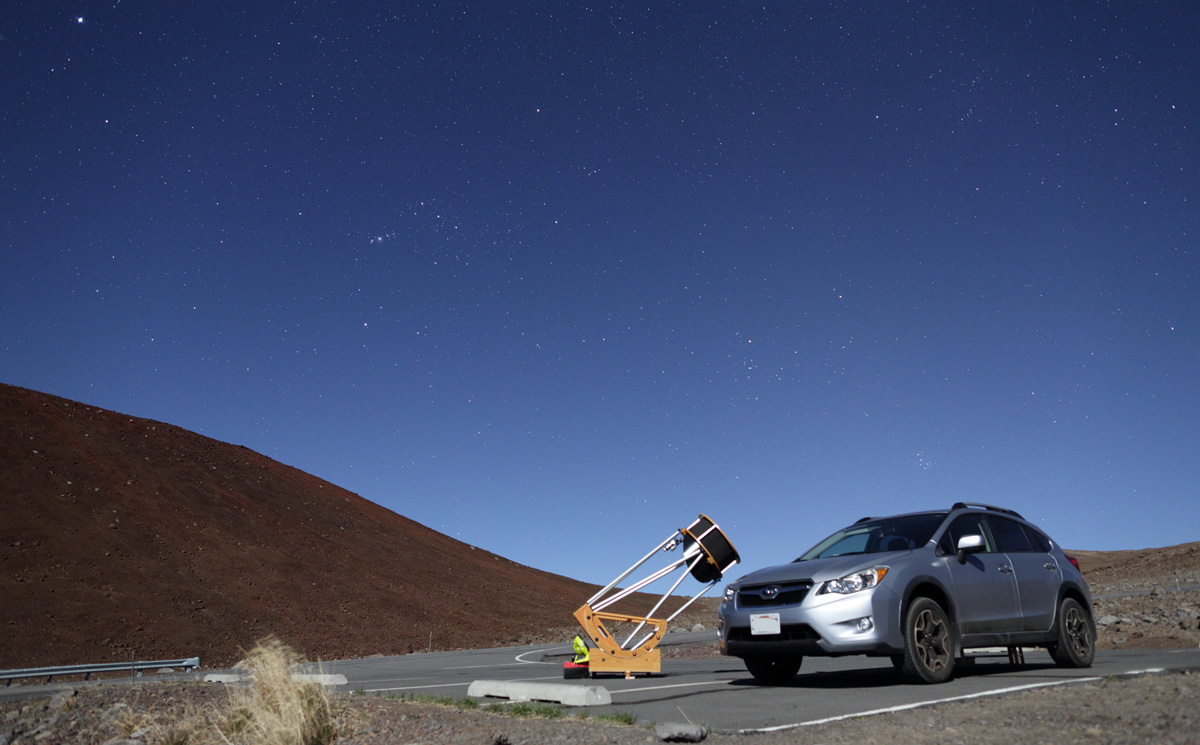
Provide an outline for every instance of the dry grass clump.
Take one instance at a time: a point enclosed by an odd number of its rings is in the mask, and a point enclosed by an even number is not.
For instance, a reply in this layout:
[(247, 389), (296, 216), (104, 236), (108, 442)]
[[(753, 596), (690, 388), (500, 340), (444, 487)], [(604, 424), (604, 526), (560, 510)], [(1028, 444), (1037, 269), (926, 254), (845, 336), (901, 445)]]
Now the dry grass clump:
[(231, 688), (231, 707), (221, 727), (225, 735), (264, 745), (325, 745), (333, 740), (335, 732), (334, 719), (329, 697), (320, 684), (296, 682), (292, 676), (292, 669), (305, 659), (273, 636), (260, 641), (235, 668), (246, 670), (252, 676), (250, 685)]
[[(320, 684), (295, 681), (292, 675), (294, 667), (305, 660), (294, 651), (273, 636), (260, 641), (235, 668), (244, 671), (248, 680), (228, 687), (228, 696), (203, 696), (199, 702), (186, 697), (177, 700), (169, 696), (169, 688), (141, 696), (130, 705), (123, 702), (114, 705), (101, 715), (99, 730), (158, 745), (327, 745), (335, 739), (336, 725), (329, 695)], [(224, 692), (210, 689), (213, 695)]]
[(159, 727), (159, 723), (155, 717), (149, 714), (137, 711), (121, 703), (115, 705), (104, 714), (104, 723), (116, 729), (126, 738), (140, 738), (146, 734), (154, 731)]

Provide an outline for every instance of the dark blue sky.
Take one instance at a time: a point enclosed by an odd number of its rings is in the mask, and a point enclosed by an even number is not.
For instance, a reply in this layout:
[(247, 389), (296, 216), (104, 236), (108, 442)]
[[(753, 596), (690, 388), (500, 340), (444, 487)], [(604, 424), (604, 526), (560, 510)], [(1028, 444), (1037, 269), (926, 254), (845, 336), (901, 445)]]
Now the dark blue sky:
[(1200, 12), (1193, 3), (655, 3), (651, 4), (287, 2), (177, 4), (128, 1), (16, 4), (0, 22), (0, 379), (239, 443), (322, 477), (452, 536), (540, 568), (603, 583), (702, 510), (724, 526), (750, 569), (788, 559), (858, 517), (985, 501), (1021, 510), (1068, 547), (1115, 550), (1200, 540), (1200, 107)]

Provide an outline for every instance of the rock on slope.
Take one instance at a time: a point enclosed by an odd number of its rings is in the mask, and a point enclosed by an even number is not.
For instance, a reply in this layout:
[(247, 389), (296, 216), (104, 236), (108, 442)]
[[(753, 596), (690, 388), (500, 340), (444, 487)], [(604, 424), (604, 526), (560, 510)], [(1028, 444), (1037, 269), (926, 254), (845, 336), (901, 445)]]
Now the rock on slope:
[(1107, 552), (1070, 551), (1079, 561), (1093, 594), (1098, 631), (1098, 647), (1102, 649), (1143, 648), (1195, 648), (1200, 641), (1200, 544), (1195, 542), (1171, 547)]

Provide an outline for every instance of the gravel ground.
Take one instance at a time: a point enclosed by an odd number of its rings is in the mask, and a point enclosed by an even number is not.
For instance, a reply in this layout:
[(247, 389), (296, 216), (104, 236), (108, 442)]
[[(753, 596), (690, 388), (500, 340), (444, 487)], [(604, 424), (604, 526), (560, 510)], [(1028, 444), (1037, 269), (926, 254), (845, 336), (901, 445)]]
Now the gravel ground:
[(1097, 649), (1158, 648), (1195, 648), (1200, 645), (1200, 591), (1164, 591), (1156, 594), (1134, 595), (1123, 597), (1095, 599), (1094, 614), (1098, 624)]
[[(1200, 743), (1200, 675), (1186, 672), (1151, 676), (1115, 678), (977, 700), (950, 703), (891, 714), (852, 719), (764, 734), (710, 733), (706, 742), (769, 745), (781, 743), (953, 745), (1010, 745), (1014, 743), (1087, 743), (1091, 744)], [(570, 742), (640, 745), (659, 741), (652, 727), (578, 718), (573, 711), (558, 719), (523, 718), (452, 706), (356, 696), (337, 696), (333, 702), (337, 723), (337, 743), (345, 745), (389, 745), (397, 743), (439, 743), (493, 745)], [(220, 688), (191, 684), (148, 684), (135, 687), (90, 687), (52, 702), (46, 699), (0, 704), (0, 743), (77, 743), (81, 745), (148, 745), (165, 742), (174, 720), (223, 705), (228, 695)]]
[[(867, 717), (764, 734), (711, 733), (705, 742), (768, 745), (787, 743), (813, 743), (861, 745), (880, 743), (1003, 745), (1026, 743), (1200, 743), (1200, 680), (1192, 673), (1084, 683), (990, 699), (948, 704), (887, 715)], [(520, 720), (474, 711), (461, 712), (451, 708), (383, 701), (355, 702), (355, 716), (361, 716), (355, 732), (346, 734), (338, 743), (370, 745), (389, 743), (538, 743), (571, 742), (631, 745), (658, 742), (652, 727), (626, 726), (571, 720)]]

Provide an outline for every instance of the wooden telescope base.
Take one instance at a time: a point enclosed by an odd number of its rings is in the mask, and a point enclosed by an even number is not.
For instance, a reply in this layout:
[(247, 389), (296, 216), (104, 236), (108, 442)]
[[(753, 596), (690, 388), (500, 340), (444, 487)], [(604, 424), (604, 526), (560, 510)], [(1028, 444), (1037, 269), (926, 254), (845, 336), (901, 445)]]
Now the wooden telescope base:
[(591, 649), (588, 664), (590, 676), (599, 673), (615, 673), (622, 674), (627, 678), (631, 678), (636, 674), (656, 674), (661, 672), (661, 659), (660, 650), (654, 649), (649, 652), (634, 658), (612, 656), (598, 649)]
[[(586, 603), (575, 611), (574, 616), (596, 645), (589, 653), (589, 674), (602, 673), (622, 673), (629, 677), (636, 673), (650, 674), (661, 672), (661, 653), (655, 648), (664, 636), (667, 622), (663, 619), (650, 618), (616, 613), (596, 612)], [(605, 621), (646, 624), (652, 629), (637, 647), (630, 649), (622, 648), (603, 622)]]

